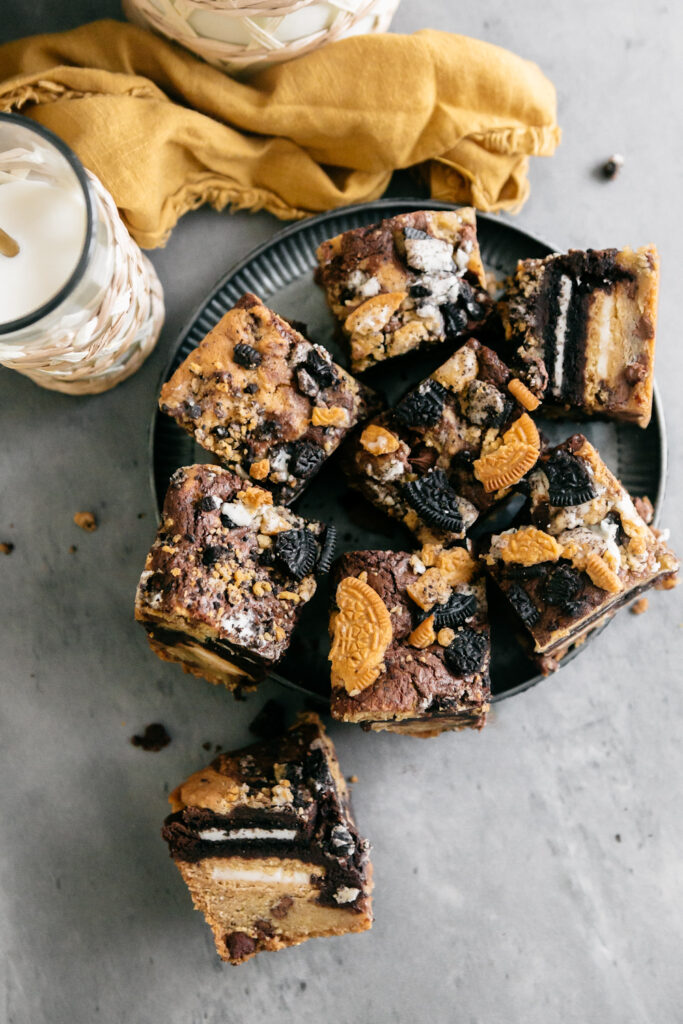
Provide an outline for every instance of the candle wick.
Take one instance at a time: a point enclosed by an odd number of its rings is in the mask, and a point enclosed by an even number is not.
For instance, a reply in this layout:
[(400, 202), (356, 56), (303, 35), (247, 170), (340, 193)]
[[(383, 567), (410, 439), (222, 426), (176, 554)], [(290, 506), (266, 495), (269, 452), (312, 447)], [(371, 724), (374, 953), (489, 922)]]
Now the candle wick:
[(16, 240), (1, 228), (0, 229), (0, 254), (10, 258), (15, 256), (20, 252), (20, 247)]

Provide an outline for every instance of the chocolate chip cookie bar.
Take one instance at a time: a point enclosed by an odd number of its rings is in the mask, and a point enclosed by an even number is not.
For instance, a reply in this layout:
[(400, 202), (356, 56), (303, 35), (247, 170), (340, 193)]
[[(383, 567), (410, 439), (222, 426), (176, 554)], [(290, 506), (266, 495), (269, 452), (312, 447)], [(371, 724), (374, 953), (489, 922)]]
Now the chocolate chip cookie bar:
[(274, 506), (272, 494), (215, 465), (197, 465), (179, 469), (172, 477), (164, 504), (159, 532), (146, 561), (136, 594), (135, 615), (145, 628), (151, 647), (162, 660), (180, 662), (186, 671), (233, 689), (255, 683), (284, 656), (302, 609), (316, 591), (316, 573), (327, 571), (333, 554), (335, 528), (301, 518), (287, 508)]
[(529, 477), (530, 507), (528, 522), (493, 537), (484, 559), (489, 571), (526, 629), (535, 655), (545, 672), (555, 669), (568, 648), (612, 616), (617, 609), (652, 587), (667, 589), (675, 585), (679, 561), (660, 535), (651, 529), (637, 511), (635, 503), (584, 436), (577, 433), (562, 444), (545, 452)]
[(538, 431), (519, 398), (518, 382), (495, 353), (472, 338), (395, 407), (372, 420), (346, 450), (344, 466), (350, 485), (389, 515), (402, 521), (423, 542), (451, 543), (462, 537), (478, 517), (510, 494), (512, 488), (534, 467), (541, 449)]
[(315, 278), (325, 290), (328, 302), (349, 343), (352, 372), (361, 372), (382, 361), (422, 347), (460, 339), (479, 327), (491, 314), (493, 305), (486, 288), (484, 271), (477, 240), (475, 211), (469, 207), (454, 211), (419, 211), (400, 215), (370, 226), (348, 231), (323, 243), (317, 250), (318, 266)]
[(299, 494), (356, 423), (378, 408), (376, 395), (331, 360), (328, 350), (305, 339), (293, 326), (266, 307), (254, 294), (246, 294), (219, 322), (162, 387), (159, 402), (161, 410), (171, 416), (225, 467), (271, 491), (279, 504), (288, 504)]
[(401, 732), (426, 737), (467, 726), (483, 727), (488, 708), (490, 643), (485, 586), (479, 564), (465, 547), (444, 548), (430, 543), (417, 554), (385, 551), (360, 551), (343, 554), (334, 567), (332, 580), (334, 600), (330, 621), (331, 639), (331, 711), (334, 718), (360, 724), (367, 730)]
[(572, 251), (539, 259), (521, 260), (499, 307), (508, 342), (517, 348), (513, 364), (529, 391), (549, 409), (578, 412), (630, 421), (646, 428), (651, 418), (659, 269), (657, 248), (649, 246), (638, 249)]
[(358, 833), (351, 814), (347, 790), (333, 746), (316, 714), (303, 714), (283, 737), (218, 756), (208, 767), (195, 773), (170, 794), (172, 813), (166, 820), (161, 833), (190, 892), (195, 908), (202, 912), (213, 934), (220, 959), (239, 965), (259, 952), (297, 945), (309, 939), (364, 931), (372, 926), (371, 894), (372, 876), (368, 844)]

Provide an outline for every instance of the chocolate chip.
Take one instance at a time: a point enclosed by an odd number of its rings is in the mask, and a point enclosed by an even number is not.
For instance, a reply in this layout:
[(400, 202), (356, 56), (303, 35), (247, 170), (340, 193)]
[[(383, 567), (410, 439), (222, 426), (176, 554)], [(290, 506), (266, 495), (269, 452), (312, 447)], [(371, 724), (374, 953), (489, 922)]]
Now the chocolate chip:
[(273, 545), (273, 551), (276, 561), (297, 580), (301, 579), (313, 570), (318, 552), (318, 546), (312, 533), (305, 528), (280, 532), (276, 535)]
[(585, 462), (576, 456), (562, 449), (558, 449), (542, 465), (543, 470), (548, 478), (549, 484), (549, 500), (552, 505), (558, 507), (574, 506), (582, 504), (596, 497), (597, 491), (591, 479)]
[(311, 476), (320, 468), (326, 457), (324, 450), (317, 444), (307, 441), (299, 441), (294, 444), (289, 464), (290, 472), (295, 476), (302, 479), (306, 479)]
[(254, 347), (244, 343), (239, 343), (234, 347), (233, 354), (233, 359), (239, 365), (245, 368), (252, 369), (258, 367), (262, 361), (262, 354)]
[(431, 289), (423, 284), (417, 283), (409, 287), (409, 295), (414, 298), (421, 298), (431, 296)]
[(193, 419), (198, 419), (201, 415), (201, 407), (194, 403), (190, 402), (186, 403), (187, 413), (188, 416)]
[(227, 529), (236, 529), (236, 524), (231, 520), (229, 516), (222, 512), (220, 516), (220, 521), (222, 526)]
[(442, 469), (434, 469), (418, 480), (407, 483), (403, 489), (404, 495), (409, 504), (415, 509), (426, 524), (439, 528), (455, 532), (462, 532), (464, 523), (459, 510), (460, 499), (450, 485)]
[(473, 675), (483, 667), (488, 649), (488, 641), (485, 634), (477, 632), (469, 627), (459, 628), (453, 641), (445, 650), (444, 659), (447, 666), (455, 673), (459, 675)]
[(512, 583), (506, 593), (508, 598), (513, 607), (526, 626), (530, 627), (536, 624), (540, 618), (540, 612), (527, 592), (519, 583)]
[(278, 919), (282, 919), (286, 917), (289, 910), (293, 905), (293, 899), (288, 896), (284, 896), (269, 909), (272, 916)]
[(453, 593), (446, 603), (434, 607), (434, 622), (435, 628), (454, 627), (462, 625), (477, 612), (477, 599), (473, 594), (459, 593)]
[(152, 723), (146, 726), (143, 734), (132, 736), (130, 742), (134, 745), (148, 752), (157, 752), (161, 750), (171, 742), (171, 738), (163, 724), (159, 723)]
[(229, 430), (227, 427), (220, 425), (213, 427), (211, 433), (218, 439), (222, 439), (228, 436)]
[(244, 393), (252, 395), (256, 393), (259, 389), (257, 382), (250, 382), (243, 389)]
[(207, 567), (211, 566), (217, 562), (230, 557), (230, 549), (220, 546), (207, 546), (202, 553), (202, 564)]
[(242, 932), (236, 931), (231, 933), (227, 933), (225, 937), (225, 943), (228, 949), (229, 955), (232, 960), (239, 960), (243, 959), (254, 952), (256, 948), (256, 944), (253, 938)]
[(446, 393), (446, 389), (436, 381), (428, 380), (406, 396), (398, 405), (395, 410), (395, 415), (399, 422), (408, 427), (433, 426), (439, 421), (442, 415)]
[(256, 919), (254, 922), (254, 928), (256, 931), (259, 938), (271, 938), (274, 936), (275, 932), (273, 925), (268, 921), (264, 919)]

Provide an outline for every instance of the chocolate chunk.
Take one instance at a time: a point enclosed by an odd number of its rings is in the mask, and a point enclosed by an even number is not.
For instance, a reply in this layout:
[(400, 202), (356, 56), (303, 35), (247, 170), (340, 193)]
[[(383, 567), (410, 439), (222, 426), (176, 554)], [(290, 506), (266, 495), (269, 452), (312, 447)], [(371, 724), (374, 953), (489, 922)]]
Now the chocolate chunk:
[(152, 723), (146, 726), (143, 734), (132, 736), (130, 742), (135, 746), (149, 752), (157, 752), (161, 750), (171, 742), (171, 738), (163, 724), (159, 723)]
[(463, 624), (477, 612), (477, 599), (473, 594), (454, 593), (445, 604), (437, 605), (434, 609), (434, 622), (436, 630), (443, 627), (455, 627)]
[(551, 571), (543, 587), (543, 597), (548, 604), (558, 606), (567, 606), (574, 598), (580, 589), (581, 583), (579, 572), (569, 565), (560, 564)]
[(624, 371), (624, 377), (629, 384), (634, 385), (640, 382), (646, 378), (648, 373), (647, 367), (642, 362), (634, 362), (627, 366)]
[(443, 413), (443, 408), (446, 395), (446, 389), (436, 381), (428, 380), (417, 389), (406, 396), (398, 405), (395, 410), (395, 415), (399, 422), (408, 427), (433, 426), (439, 421)]
[(252, 395), (256, 393), (259, 389), (257, 382), (250, 382), (243, 389), (244, 393)]
[(210, 566), (223, 559), (228, 559), (230, 556), (230, 551), (228, 548), (221, 546), (207, 546), (202, 553), (202, 564), (205, 566)]
[(294, 902), (292, 898), (288, 896), (284, 896), (270, 908), (271, 915), (277, 919), (284, 919), (287, 915)]
[(318, 549), (315, 539), (310, 531), (304, 528), (284, 531), (277, 534), (273, 546), (274, 559), (290, 574), (297, 580), (301, 579), (313, 570), (318, 553)]
[(549, 481), (549, 498), (551, 505), (558, 507), (574, 506), (582, 504), (596, 497), (597, 491), (590, 478), (586, 464), (579, 458), (561, 449), (554, 452), (548, 460), (543, 462), (542, 467)]
[(201, 407), (197, 404), (190, 402), (186, 403), (187, 414), (190, 418), (194, 419), (198, 419), (201, 415)]
[(327, 525), (322, 549), (316, 569), (316, 574), (323, 575), (329, 572), (336, 548), (337, 534), (336, 526), (331, 523)]
[(513, 582), (507, 591), (507, 596), (514, 609), (526, 626), (530, 627), (536, 624), (540, 618), (540, 613), (527, 592), (521, 585)]
[(403, 492), (408, 503), (415, 509), (426, 524), (442, 529), (458, 532), (463, 530), (463, 520), (459, 510), (459, 498), (449, 484), (445, 474), (442, 469), (434, 469), (421, 478), (404, 485)]
[(447, 303), (440, 307), (444, 322), (446, 335), (448, 339), (458, 338), (467, 327), (468, 319), (466, 312), (452, 303)]
[(473, 675), (483, 667), (488, 649), (488, 642), (485, 634), (477, 632), (468, 626), (459, 628), (453, 641), (445, 650), (444, 656), (447, 666), (455, 673), (462, 675)]
[(273, 925), (268, 921), (264, 919), (256, 919), (254, 922), (254, 928), (257, 932), (257, 936), (261, 938), (271, 938), (274, 936), (275, 932)]
[(258, 367), (262, 361), (262, 355), (257, 349), (245, 343), (239, 343), (234, 347), (233, 354), (234, 361), (239, 365), (245, 368), (252, 369)]
[(218, 425), (212, 428), (211, 433), (218, 439), (223, 439), (228, 436), (229, 430), (226, 426)]
[(232, 521), (228, 515), (221, 513), (220, 517), (220, 521), (222, 526), (227, 529), (236, 529), (236, 524)]
[(242, 959), (254, 952), (256, 948), (255, 940), (243, 932), (236, 931), (231, 933), (227, 933), (225, 937), (225, 943), (228, 949), (231, 959), (236, 960)]
[(309, 441), (297, 441), (293, 446), (289, 467), (291, 473), (298, 478), (305, 479), (311, 476), (320, 468), (326, 457), (324, 450), (318, 445)]

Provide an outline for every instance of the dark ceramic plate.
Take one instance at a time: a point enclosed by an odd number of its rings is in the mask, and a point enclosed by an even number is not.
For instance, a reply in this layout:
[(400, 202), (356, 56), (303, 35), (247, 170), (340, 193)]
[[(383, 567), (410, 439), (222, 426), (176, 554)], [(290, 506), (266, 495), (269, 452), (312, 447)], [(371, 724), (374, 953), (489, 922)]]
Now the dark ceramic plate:
[[(322, 241), (347, 230), (415, 209), (453, 209), (453, 204), (416, 199), (385, 199), (324, 214), (286, 227), (231, 270), (215, 287), (181, 333), (162, 380), (167, 380), (186, 356), (245, 291), (254, 291), (278, 313), (308, 324), (308, 337), (327, 346), (343, 366), (348, 362), (334, 337), (334, 323), (321, 290), (312, 282), (316, 248)], [(646, 431), (629, 424), (597, 422), (579, 424), (568, 420), (543, 420), (543, 431), (555, 444), (579, 428), (599, 450), (604, 459), (634, 496), (649, 495), (657, 513), (663, 494), (666, 466), (665, 428), (660, 403), (655, 393), (654, 415)], [(339, 539), (338, 551), (379, 548), (410, 549), (413, 542), (401, 526), (385, 518), (345, 486), (334, 456), (295, 504), (298, 512), (311, 518), (336, 522)], [(329, 583), (323, 578), (315, 599), (307, 606), (289, 652), (273, 677), (288, 686), (324, 698), (329, 688), (327, 613)], [(506, 610), (491, 593), (491, 611), (493, 651), (491, 673), (494, 702), (527, 689), (544, 678), (524, 655)], [(155, 410), (151, 428), (151, 483), (160, 508), (170, 476), (179, 466), (212, 460), (175, 422)], [(519, 258), (542, 257), (553, 251), (550, 246), (499, 219), (478, 215), (478, 235), (484, 264), (500, 278), (512, 271)], [(382, 392), (392, 404), (405, 390), (427, 376), (446, 357), (420, 354), (380, 368), (365, 378)], [(505, 528), (516, 506), (511, 505), (496, 522), (496, 529)], [(565, 662), (588, 647), (588, 642), (566, 656)]]

